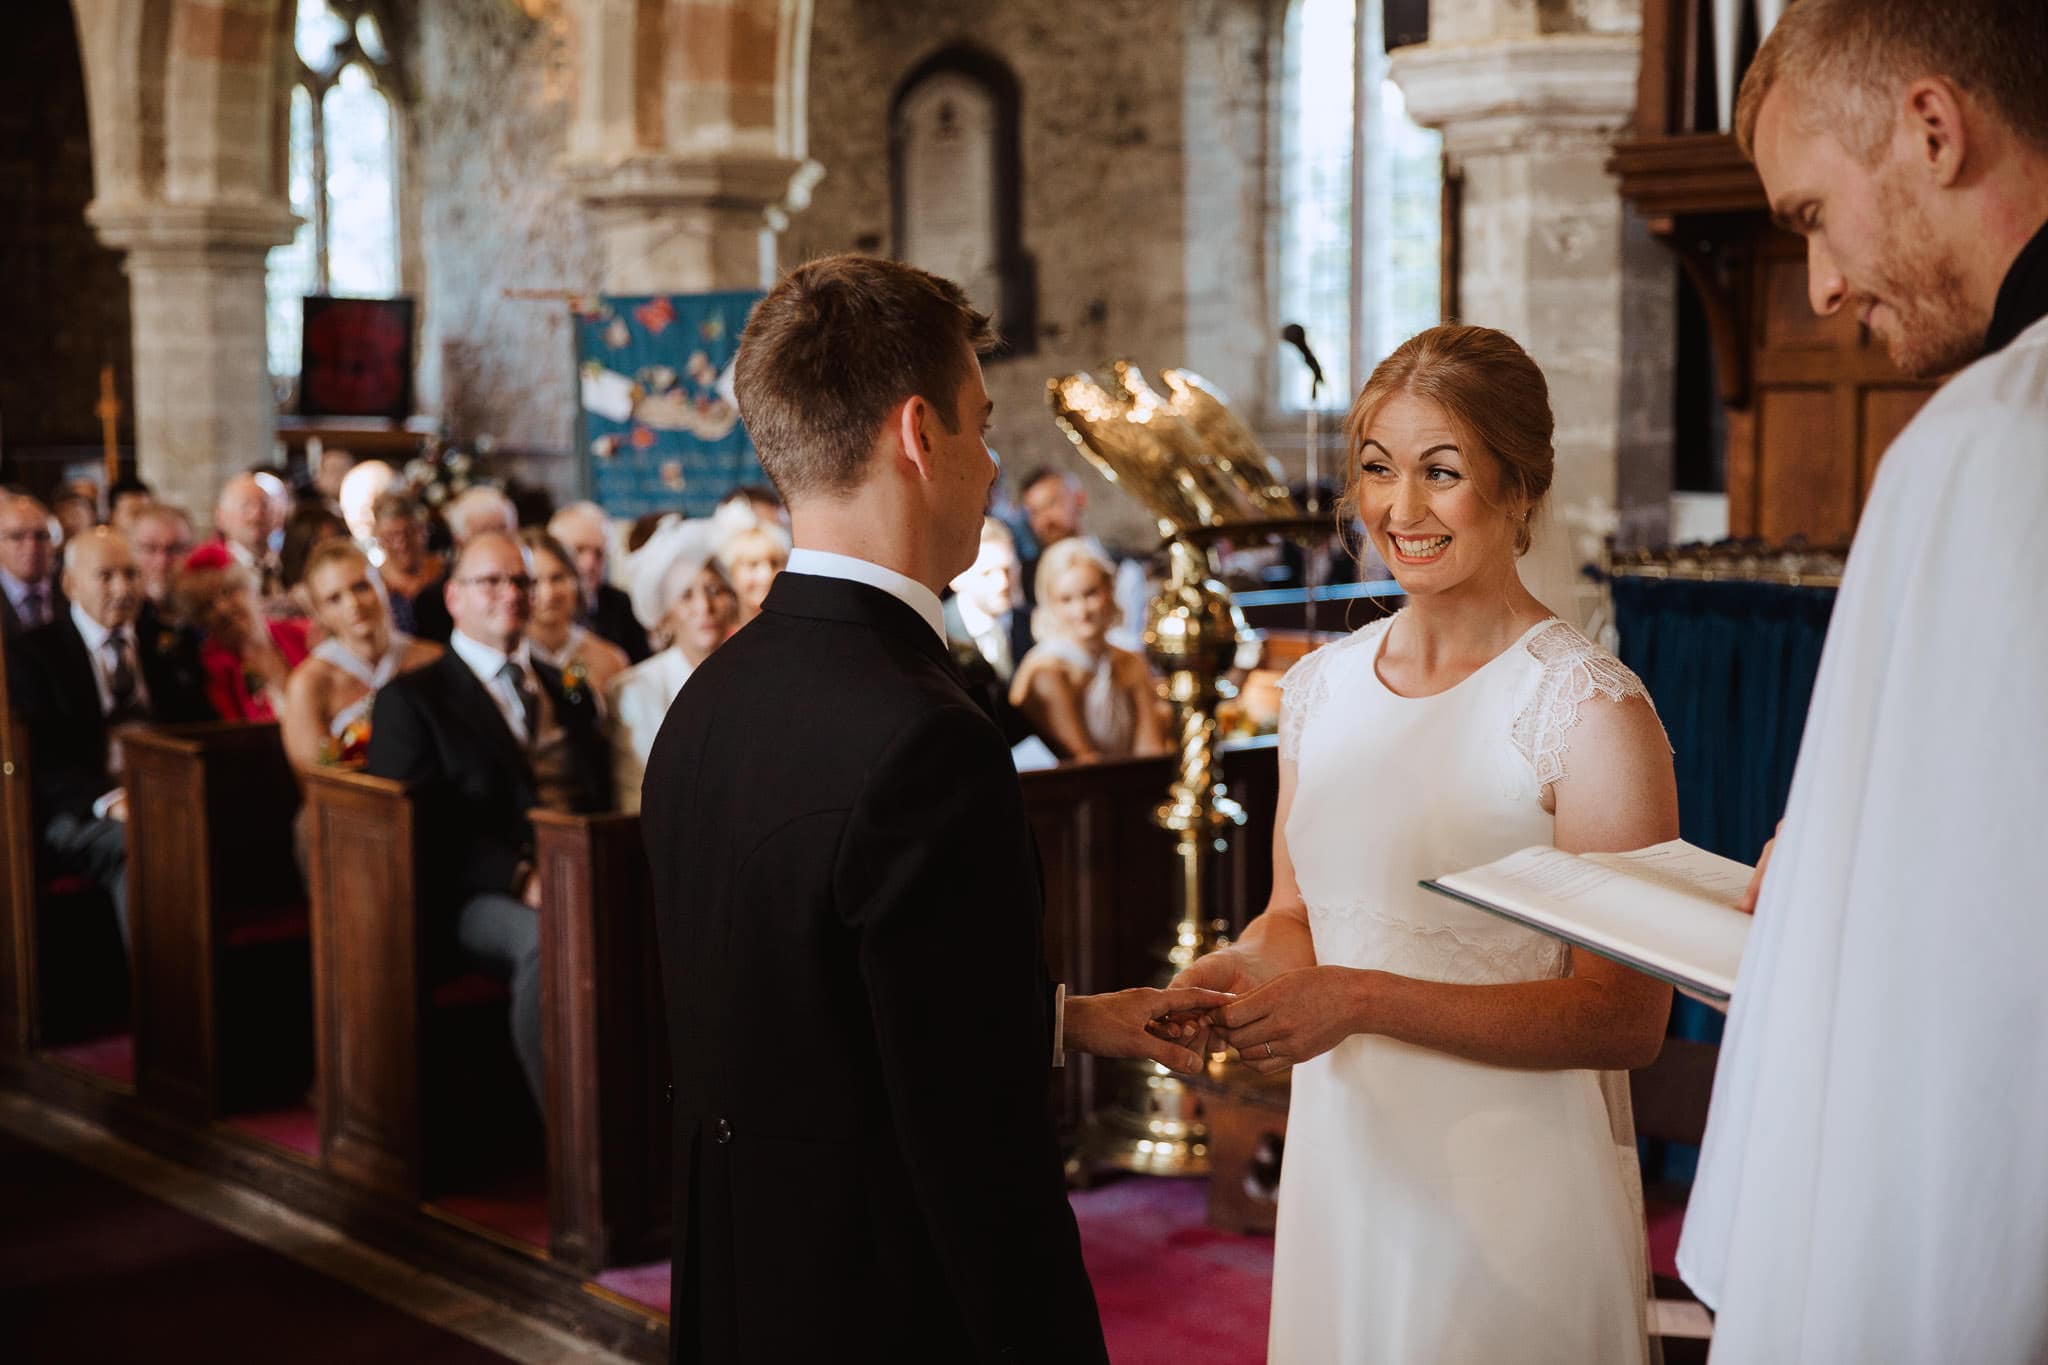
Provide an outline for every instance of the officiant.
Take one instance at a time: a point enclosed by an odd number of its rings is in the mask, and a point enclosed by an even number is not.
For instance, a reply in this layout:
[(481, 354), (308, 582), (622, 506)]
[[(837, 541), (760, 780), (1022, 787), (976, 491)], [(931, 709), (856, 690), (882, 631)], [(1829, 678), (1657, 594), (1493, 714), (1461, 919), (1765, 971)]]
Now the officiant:
[(1879, 1360), (2034, 1361), (2048, 1356), (2048, 997), (2038, 978), (2048, 946), (2036, 846), (2048, 805), (2048, 637), (2032, 594), (2048, 577), (2048, 460), (2048, 85), (2039, 78), (2048, 12), (2037, 0), (1957, 0), (1934, 11), (1910, 0), (1806, 0), (1787, 11), (1750, 68), (1737, 110), (1738, 141), (1755, 162), (1777, 218), (1807, 239), (1811, 305), (1823, 317), (1849, 309), (1914, 377), (1952, 375), (1884, 455), (1837, 600), (1780, 839), (1762, 877), (1756, 923), (1733, 999), (1700, 1170), (1679, 1254), (1680, 1272), (1716, 1313), (1714, 1358), (1733, 1361)]

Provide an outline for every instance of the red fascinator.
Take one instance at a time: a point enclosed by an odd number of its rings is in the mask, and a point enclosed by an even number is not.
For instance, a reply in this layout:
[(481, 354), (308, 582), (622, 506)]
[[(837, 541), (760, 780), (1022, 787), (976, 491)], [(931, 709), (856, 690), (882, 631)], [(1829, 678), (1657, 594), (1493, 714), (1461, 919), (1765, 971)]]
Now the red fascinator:
[(225, 543), (218, 541), (209, 541), (194, 548), (183, 562), (182, 569), (187, 572), (222, 569), (230, 566), (235, 562), (231, 553)]

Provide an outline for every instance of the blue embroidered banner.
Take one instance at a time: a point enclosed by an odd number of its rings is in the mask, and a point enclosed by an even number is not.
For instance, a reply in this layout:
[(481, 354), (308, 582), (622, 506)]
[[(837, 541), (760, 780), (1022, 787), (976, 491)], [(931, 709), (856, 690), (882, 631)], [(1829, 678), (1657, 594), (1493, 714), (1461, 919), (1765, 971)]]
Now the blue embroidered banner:
[(579, 299), (573, 308), (578, 375), (578, 437), (589, 495), (613, 516), (629, 518), (672, 510), (694, 518), (710, 515), (719, 499), (738, 484), (765, 481), (739, 416), (732, 390), (732, 370), (742, 327), (760, 291), (733, 291), (703, 294)]

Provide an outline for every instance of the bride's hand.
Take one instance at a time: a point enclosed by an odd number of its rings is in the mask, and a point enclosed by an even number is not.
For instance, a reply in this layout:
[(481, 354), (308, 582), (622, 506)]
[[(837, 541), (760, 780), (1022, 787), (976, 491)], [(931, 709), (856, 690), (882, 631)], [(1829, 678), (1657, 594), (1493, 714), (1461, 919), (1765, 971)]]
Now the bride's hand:
[[(1174, 987), (1202, 987), (1241, 996), (1251, 993), (1279, 974), (1278, 969), (1245, 948), (1234, 946), (1211, 951), (1177, 975), (1170, 984)], [(1224, 1046), (1214, 1013), (1206, 1013), (1190, 1021), (1196, 1027), (1180, 1041), (1204, 1057)]]
[(1217, 1013), (1219, 1040), (1236, 1048), (1242, 1061), (1260, 1074), (1271, 1074), (1323, 1054), (1354, 1033), (1366, 974), (1346, 967), (1315, 966), (1282, 973)]

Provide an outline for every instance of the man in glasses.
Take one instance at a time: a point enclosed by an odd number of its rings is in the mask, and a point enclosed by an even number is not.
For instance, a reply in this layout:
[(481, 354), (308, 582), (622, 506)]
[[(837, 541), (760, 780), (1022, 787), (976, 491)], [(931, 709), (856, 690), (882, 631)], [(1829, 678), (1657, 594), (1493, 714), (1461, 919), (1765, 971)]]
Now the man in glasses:
[(0, 631), (9, 638), (53, 621), (65, 604), (53, 573), (54, 562), (50, 515), (38, 500), (24, 495), (0, 495)]
[(456, 962), (507, 980), (512, 992), (511, 1026), (515, 1050), (537, 1104), (542, 1084), (538, 883), (534, 875), (532, 808), (590, 812), (604, 808), (611, 792), (608, 759), (591, 687), (566, 686), (561, 672), (531, 657), (523, 637), (530, 611), (530, 575), (520, 546), (510, 535), (492, 530), (470, 540), (460, 552), (443, 592), (453, 626), (449, 651), (438, 660), (386, 683), (374, 703), (366, 769), (372, 774), (416, 784), (430, 897), (453, 917), (437, 929)]

